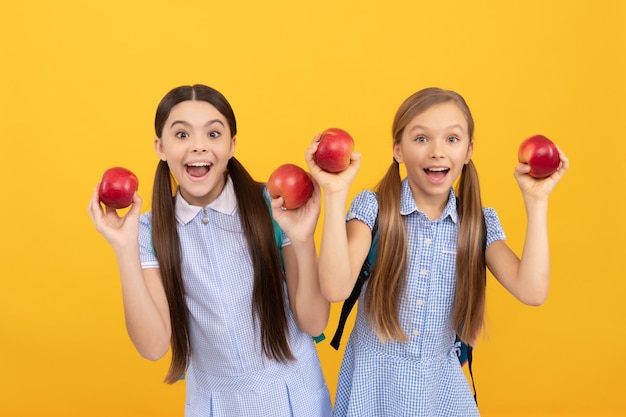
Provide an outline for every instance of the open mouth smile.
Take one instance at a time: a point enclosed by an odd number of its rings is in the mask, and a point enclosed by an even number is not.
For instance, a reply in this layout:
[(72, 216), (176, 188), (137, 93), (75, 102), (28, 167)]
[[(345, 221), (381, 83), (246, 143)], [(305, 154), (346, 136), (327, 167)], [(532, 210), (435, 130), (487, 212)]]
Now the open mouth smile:
[(433, 182), (440, 182), (444, 180), (450, 170), (449, 168), (439, 167), (435, 168), (425, 168), (424, 171), (429, 179)]
[(192, 177), (202, 177), (208, 174), (211, 170), (212, 164), (207, 162), (196, 162), (192, 163), (186, 164), (186, 170), (188, 174)]

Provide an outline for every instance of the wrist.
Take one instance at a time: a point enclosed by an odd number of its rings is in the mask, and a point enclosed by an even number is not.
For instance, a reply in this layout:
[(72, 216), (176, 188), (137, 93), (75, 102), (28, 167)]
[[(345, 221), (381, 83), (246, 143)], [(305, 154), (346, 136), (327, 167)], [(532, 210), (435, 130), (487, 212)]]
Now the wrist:
[(536, 210), (547, 211), (548, 205), (548, 199), (546, 198), (537, 198), (526, 196), (524, 198), (524, 203), (527, 210)]

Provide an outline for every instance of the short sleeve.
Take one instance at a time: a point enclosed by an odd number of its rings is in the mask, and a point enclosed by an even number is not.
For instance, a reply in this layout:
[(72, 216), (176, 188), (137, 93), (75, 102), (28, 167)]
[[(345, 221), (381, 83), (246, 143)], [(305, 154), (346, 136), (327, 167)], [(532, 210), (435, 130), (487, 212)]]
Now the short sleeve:
[(486, 249), (494, 242), (498, 240), (505, 240), (506, 238), (501, 224), (498, 216), (496, 212), (493, 208), (483, 208), (483, 213), (485, 220), (487, 230)]
[(367, 190), (359, 193), (353, 200), (348, 211), (346, 218), (346, 222), (355, 219), (359, 220), (368, 225), (373, 230), (378, 213), (378, 203), (376, 195), (373, 191)]
[(155, 254), (152, 242), (151, 223), (151, 212), (141, 215), (139, 223), (139, 246), (141, 265), (143, 269), (152, 268), (158, 268), (159, 264)]

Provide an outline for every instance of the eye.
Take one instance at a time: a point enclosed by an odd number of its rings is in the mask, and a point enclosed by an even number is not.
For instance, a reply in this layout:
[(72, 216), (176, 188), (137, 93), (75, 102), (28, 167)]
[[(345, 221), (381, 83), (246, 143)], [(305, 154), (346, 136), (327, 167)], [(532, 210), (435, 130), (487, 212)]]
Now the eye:
[(427, 138), (424, 136), (417, 136), (415, 139), (416, 142), (423, 143), (427, 142)]
[(458, 137), (454, 136), (450, 136), (449, 138), (448, 136), (448, 142), (451, 143), (455, 143), (459, 141), (460, 139)]
[(187, 132), (183, 131), (179, 131), (177, 132), (176, 132), (175, 136), (180, 139), (188, 138), (189, 136), (189, 134)]
[(213, 138), (217, 138), (221, 136), (221, 134), (220, 132), (216, 130), (213, 130), (208, 133), (209, 138), (210, 137)]

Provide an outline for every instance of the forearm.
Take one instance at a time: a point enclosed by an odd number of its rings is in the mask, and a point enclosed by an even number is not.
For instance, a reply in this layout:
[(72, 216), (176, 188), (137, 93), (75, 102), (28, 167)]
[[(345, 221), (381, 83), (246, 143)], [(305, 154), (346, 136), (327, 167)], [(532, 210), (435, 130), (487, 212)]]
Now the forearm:
[(548, 295), (550, 280), (550, 261), (547, 218), (548, 202), (543, 200), (537, 201), (526, 201), (527, 221), (527, 225), (526, 236), (518, 272), (519, 293), (518, 298), (523, 302), (530, 305), (539, 305), (544, 303)]
[(320, 247), (319, 266), (319, 274), (321, 289), (325, 298), (332, 302), (344, 301), (349, 295), (354, 285), (354, 281), (351, 266), (345, 218), (345, 208), (346, 198), (342, 195), (327, 195), (325, 202), (325, 213)]
[[(149, 286), (140, 264), (139, 257), (139, 249), (135, 244), (123, 250), (117, 250), (116, 253), (120, 275), (126, 326), (129, 337), (140, 354), (147, 359), (154, 360), (160, 359), (168, 351), (171, 333), (168, 313), (162, 312), (159, 308), (156, 298), (163, 309), (164, 295), (161, 284), (153, 278)], [(152, 273), (157, 277), (156, 269)]]
[(295, 284), (295, 288), (291, 293), (292, 310), (301, 329), (312, 336), (319, 336), (324, 330), (328, 321), (330, 310), (330, 304), (322, 295), (318, 275), (318, 263), (316, 250), (314, 240), (307, 242), (292, 242), (292, 246), (294, 251), (297, 262), (297, 274), (298, 278)]

